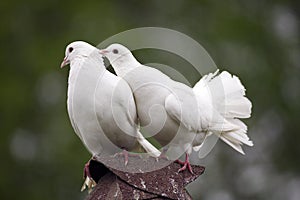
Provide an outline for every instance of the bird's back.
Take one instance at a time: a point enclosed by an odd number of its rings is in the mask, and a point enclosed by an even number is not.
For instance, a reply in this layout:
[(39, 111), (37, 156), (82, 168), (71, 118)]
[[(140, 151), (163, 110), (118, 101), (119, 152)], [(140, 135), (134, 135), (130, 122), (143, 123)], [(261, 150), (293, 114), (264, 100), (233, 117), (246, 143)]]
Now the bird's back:
[[(137, 107), (138, 116), (144, 131), (151, 135), (155, 135), (155, 138), (163, 145), (168, 144), (173, 138), (179, 130), (180, 120), (175, 119), (166, 108), (166, 99), (172, 94), (179, 98), (180, 106), (188, 105), (187, 100), (191, 98), (194, 104), (196, 104), (196, 100), (192, 97), (194, 94), (191, 88), (183, 84), (173, 80), (159, 70), (146, 66), (141, 65), (132, 70), (123, 77), (128, 83), (133, 91)], [(186, 112), (187, 110), (182, 109), (180, 114), (188, 113), (193, 119), (193, 113), (196, 109)]]

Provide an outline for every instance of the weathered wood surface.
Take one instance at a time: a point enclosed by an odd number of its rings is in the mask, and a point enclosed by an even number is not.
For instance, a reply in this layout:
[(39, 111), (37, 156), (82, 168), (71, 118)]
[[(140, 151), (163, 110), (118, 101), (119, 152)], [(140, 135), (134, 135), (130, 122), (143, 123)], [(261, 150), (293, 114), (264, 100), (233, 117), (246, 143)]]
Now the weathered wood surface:
[[(188, 170), (178, 173), (178, 169), (182, 166), (176, 163), (169, 164), (167, 160), (165, 159), (157, 159), (150, 157), (146, 159), (136, 156), (130, 156), (129, 161), (127, 166), (124, 165), (124, 158), (120, 155), (115, 157), (97, 158), (98, 161), (105, 159), (106, 166), (94, 160), (90, 161), (90, 169), (93, 179), (98, 183), (91, 193), (87, 196), (86, 200), (107, 199), (119, 199), (117, 200), (133, 199), (192, 199), (185, 189), (185, 187), (199, 177), (204, 172), (205, 168), (202, 166), (192, 166), (195, 174), (191, 174)], [(152, 171), (136, 173), (131, 173), (130, 171), (136, 172), (139, 168), (144, 169), (139, 171), (145, 171), (145, 169), (150, 169), (154, 166), (158, 166), (160, 165), (165, 167)], [(112, 166), (118, 166), (115, 170)]]

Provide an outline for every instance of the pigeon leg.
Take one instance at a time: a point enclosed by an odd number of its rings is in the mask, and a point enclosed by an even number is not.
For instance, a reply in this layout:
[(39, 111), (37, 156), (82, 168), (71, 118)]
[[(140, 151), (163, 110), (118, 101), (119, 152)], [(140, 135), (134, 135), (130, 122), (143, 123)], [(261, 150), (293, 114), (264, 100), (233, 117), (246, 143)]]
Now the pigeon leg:
[(124, 161), (125, 167), (128, 163), (128, 159), (129, 155), (128, 151), (123, 149), (122, 153), (124, 156)]
[(128, 160), (129, 154), (127, 150), (123, 149), (122, 152), (117, 153), (112, 157), (120, 156), (118, 155), (124, 156), (124, 165), (126, 166), (128, 164)]
[(95, 156), (91, 156), (93, 157), (85, 164), (83, 171), (83, 177), (85, 178), (89, 177), (88, 178), (92, 179), (92, 178), (89, 167), (91, 159), (92, 160), (96, 160)]
[(83, 171), (83, 177), (84, 179), (87, 178), (87, 177), (92, 179), (89, 168), (90, 160), (85, 164)]
[(119, 155), (125, 156), (124, 157), (124, 161), (125, 167), (128, 163), (128, 160), (129, 156), (134, 156), (132, 157), (139, 156), (138, 154), (130, 154), (127, 150), (123, 149), (122, 152), (117, 153), (113, 156), (115, 157)]
[(167, 150), (168, 149), (163, 148), (162, 152), (161, 153), (156, 159), (157, 163), (158, 162), (160, 158), (161, 159), (169, 160), (166, 154)]
[(93, 187), (96, 186), (96, 183), (91, 176), (89, 167), (91, 158), (85, 165), (84, 168), (83, 173), (83, 177), (85, 180), (81, 188), (81, 191), (83, 191), (87, 188), (88, 188), (88, 192), (90, 193)]
[(175, 161), (181, 165), (184, 165), (177, 171), (180, 172), (186, 170), (188, 168), (189, 171), (192, 175), (193, 173), (193, 171), (189, 161), (189, 155), (190, 154), (186, 153), (186, 157), (184, 162), (180, 161), (181, 160), (177, 160)]

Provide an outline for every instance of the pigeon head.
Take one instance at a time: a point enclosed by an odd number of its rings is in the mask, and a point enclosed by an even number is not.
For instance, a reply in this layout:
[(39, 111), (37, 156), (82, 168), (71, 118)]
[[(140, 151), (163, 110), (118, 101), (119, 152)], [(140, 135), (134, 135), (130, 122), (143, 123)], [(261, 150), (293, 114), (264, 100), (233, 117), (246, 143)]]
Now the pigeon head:
[(140, 64), (135, 58), (132, 54), (131, 51), (124, 46), (120, 44), (112, 44), (105, 49), (100, 50), (100, 54), (101, 54), (108, 59), (115, 71), (116, 71), (117, 75), (122, 77), (127, 73), (133, 69), (137, 66), (141, 65)]
[(124, 46), (116, 43), (117, 44), (112, 44), (105, 49), (101, 50), (100, 51), (101, 54), (109, 60), (112, 65), (115, 63), (121, 64), (122, 63), (127, 62), (131, 62), (135, 61), (135, 59), (130, 50), (128, 49)]
[(97, 51), (98, 51), (98, 49), (91, 45), (85, 42), (81, 41), (77, 41), (70, 43), (66, 48), (65, 52), (65, 56), (62, 63), (61, 64), (61, 68), (69, 64), (74, 60), (78, 58), (80, 59), (81, 58), (88, 57), (92, 52)]

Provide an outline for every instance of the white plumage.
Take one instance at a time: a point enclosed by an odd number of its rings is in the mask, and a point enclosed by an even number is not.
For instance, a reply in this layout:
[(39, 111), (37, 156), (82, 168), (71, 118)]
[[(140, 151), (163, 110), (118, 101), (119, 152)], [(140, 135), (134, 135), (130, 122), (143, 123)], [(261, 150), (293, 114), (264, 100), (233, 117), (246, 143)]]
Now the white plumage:
[(61, 66), (62, 67), (70, 63), (70, 69), (68, 83), (68, 96), (67, 105), (70, 121), (76, 133), (93, 156), (104, 152), (110, 154), (118, 152), (123, 148), (130, 151), (138, 148), (140, 143), (148, 151), (158, 157), (159, 151), (154, 148), (139, 132), (137, 124), (137, 117), (135, 104), (131, 90), (127, 83), (122, 79), (114, 75), (105, 69), (102, 56), (100, 55), (99, 50), (86, 42), (77, 41), (70, 44), (66, 47), (66, 56)]
[[(203, 155), (216, 143), (209, 138), (214, 135), (219, 137), (225, 142), (239, 152), (244, 153), (241, 147), (242, 143), (251, 146), (254, 144), (249, 139), (246, 133), (248, 127), (238, 118), (246, 118), (250, 117), (251, 111), (251, 103), (245, 96), (245, 89), (237, 77), (232, 75), (225, 71), (218, 75), (218, 71), (206, 75), (192, 88), (173, 80), (158, 70), (141, 64), (137, 61), (129, 50), (125, 47), (119, 44), (113, 44), (101, 51), (103, 55), (107, 57), (118, 75), (126, 80), (133, 92), (137, 107), (138, 116), (142, 126), (146, 126), (148, 131), (155, 130), (159, 131), (151, 134), (163, 145), (170, 144), (179, 145), (189, 154), (192, 150), (201, 151)], [(186, 162), (184, 168), (190, 163)]]
[[(203, 127), (216, 134), (225, 142), (240, 153), (244, 154), (241, 145), (245, 144), (249, 146), (253, 146), (253, 142), (248, 139), (247, 132), (247, 126), (238, 118), (249, 118), (251, 115), (251, 110), (252, 104), (245, 96), (245, 89), (238, 78), (238, 77), (230, 75), (226, 70), (217, 76), (218, 70), (214, 73), (211, 73), (202, 77), (200, 81), (195, 85), (193, 89), (197, 97), (198, 103), (199, 111), (203, 113), (200, 118)], [(219, 126), (219, 121), (225, 126)]]

